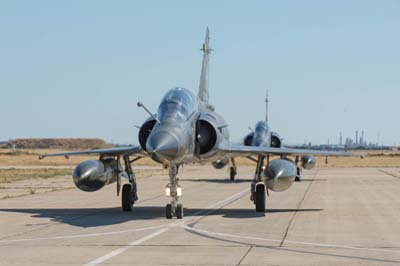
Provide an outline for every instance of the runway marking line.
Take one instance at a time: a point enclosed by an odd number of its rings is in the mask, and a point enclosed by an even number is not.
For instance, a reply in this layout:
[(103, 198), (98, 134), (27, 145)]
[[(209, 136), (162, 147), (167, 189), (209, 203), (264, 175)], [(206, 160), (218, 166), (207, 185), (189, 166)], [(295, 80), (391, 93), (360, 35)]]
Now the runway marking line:
[(102, 256), (83, 265), (84, 266), (95, 266), (100, 264), (114, 257), (123, 253), (132, 247), (139, 245), (146, 241), (156, 237), (168, 231), (174, 227), (182, 227), (189, 222), (193, 223), (197, 221), (203, 217), (226, 205), (231, 203), (247, 194), (249, 191), (249, 189), (245, 189), (221, 201), (207, 207), (208, 211), (202, 210), (197, 212), (192, 216), (200, 216), (195, 218), (184, 219), (184, 221), (173, 222), (162, 226), (164, 227), (150, 234), (132, 242), (125, 246), (110, 252)]
[(168, 228), (163, 228), (144, 237), (134, 241), (123, 247), (115, 250), (88, 263), (83, 265), (84, 266), (93, 266), (98, 265), (116, 256), (121, 254), (133, 246), (135, 246), (139, 245), (144, 242), (164, 233), (170, 229)]

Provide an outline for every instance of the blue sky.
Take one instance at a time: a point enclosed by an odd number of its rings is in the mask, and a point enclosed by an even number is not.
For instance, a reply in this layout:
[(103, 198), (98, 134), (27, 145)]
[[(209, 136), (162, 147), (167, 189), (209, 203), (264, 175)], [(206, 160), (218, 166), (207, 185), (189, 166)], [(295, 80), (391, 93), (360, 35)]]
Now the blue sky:
[(264, 117), (264, 90), (269, 89), (271, 98), (270, 111), (271, 126), (289, 143), (302, 143), (306, 140), (314, 143), (337, 142), (340, 131), (345, 136), (353, 136), (356, 129), (365, 130), (367, 139), (375, 142), (379, 132), (381, 142), (388, 144), (400, 144), (400, 125), (398, 121), (400, 97), (400, 1), (161, 1), (1, 1), (0, 6), (0, 119), (0, 140), (21, 137), (99, 137), (121, 143), (137, 143), (137, 130), (133, 125), (139, 125), (148, 117), (144, 111), (136, 107), (136, 101), (141, 100), (152, 110), (156, 110), (162, 95), (170, 88), (181, 85), (197, 93), (201, 63), (201, 53), (199, 49), (203, 41), (206, 26), (210, 26), (212, 46), (215, 50), (211, 58), (210, 100), (230, 124), (232, 140), (239, 140), (248, 132), (248, 128)]

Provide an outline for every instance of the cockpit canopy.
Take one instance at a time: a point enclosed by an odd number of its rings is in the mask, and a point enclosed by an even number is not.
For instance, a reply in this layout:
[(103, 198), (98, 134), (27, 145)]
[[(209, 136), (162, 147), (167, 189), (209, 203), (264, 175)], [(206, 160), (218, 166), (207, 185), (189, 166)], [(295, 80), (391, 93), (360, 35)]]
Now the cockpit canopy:
[(260, 121), (256, 124), (255, 131), (255, 136), (265, 136), (268, 132), (269, 131), (268, 124), (264, 121)]
[(253, 140), (252, 144), (253, 146), (268, 145), (269, 139), (269, 130), (268, 123), (265, 121), (259, 121), (256, 125), (254, 132)]
[(166, 121), (176, 120), (181, 121), (185, 121), (191, 114), (195, 112), (196, 108), (196, 102), (195, 97), (192, 92), (184, 88), (177, 87), (172, 89), (168, 91), (162, 100), (157, 112), (157, 117), (161, 122)]

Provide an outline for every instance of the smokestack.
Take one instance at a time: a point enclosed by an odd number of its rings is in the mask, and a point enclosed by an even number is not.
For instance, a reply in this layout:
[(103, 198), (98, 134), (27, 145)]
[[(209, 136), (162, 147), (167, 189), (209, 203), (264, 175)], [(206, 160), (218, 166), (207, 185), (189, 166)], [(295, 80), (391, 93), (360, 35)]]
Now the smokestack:
[(355, 144), (358, 145), (358, 131), (356, 131)]
[(342, 134), (340, 131), (340, 134), (339, 145), (342, 146)]
[(364, 140), (364, 131), (362, 131), (361, 140), (361, 144), (363, 147), (365, 143)]

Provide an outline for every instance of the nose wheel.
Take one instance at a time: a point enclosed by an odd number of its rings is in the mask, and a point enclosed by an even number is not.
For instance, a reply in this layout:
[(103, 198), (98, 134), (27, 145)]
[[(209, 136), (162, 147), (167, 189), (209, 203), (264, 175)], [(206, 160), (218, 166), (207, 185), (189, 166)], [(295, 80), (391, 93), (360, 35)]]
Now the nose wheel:
[[(266, 208), (266, 187), (261, 177), (263, 169), (264, 161), (265, 158), (263, 156), (259, 156), (257, 163), (255, 175), (253, 181), (251, 185), (251, 195), (250, 199), (252, 200), (255, 205), (256, 212), (265, 212)], [(267, 158), (267, 163), (268, 165), (269, 158)]]
[(168, 219), (172, 219), (175, 215), (177, 219), (182, 219), (183, 217), (183, 206), (182, 204), (178, 204), (178, 200), (182, 195), (182, 188), (179, 186), (177, 177), (178, 171), (178, 166), (174, 165), (176, 166), (170, 166), (169, 171), (170, 182), (167, 184), (166, 189), (166, 196), (170, 196), (172, 198), (171, 203), (167, 204), (165, 210), (166, 218)]
[(181, 204), (177, 204), (175, 208), (174, 208), (172, 204), (167, 204), (166, 207), (166, 218), (168, 219), (172, 219), (175, 215), (177, 219), (182, 219), (183, 217), (183, 205)]

